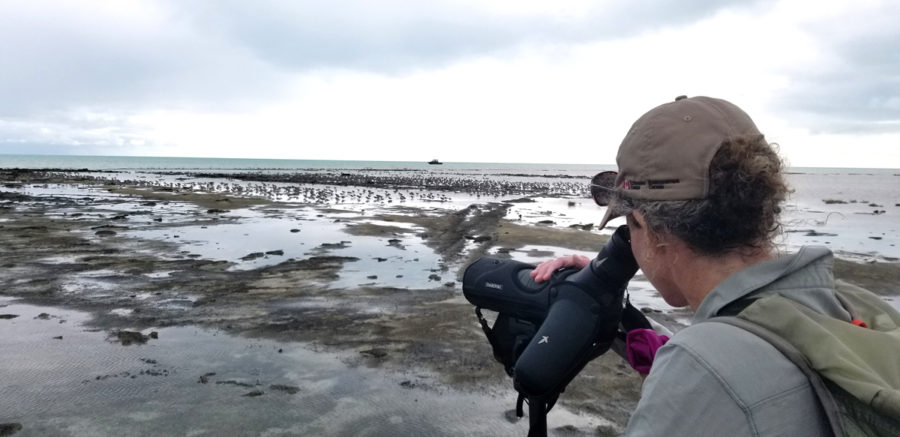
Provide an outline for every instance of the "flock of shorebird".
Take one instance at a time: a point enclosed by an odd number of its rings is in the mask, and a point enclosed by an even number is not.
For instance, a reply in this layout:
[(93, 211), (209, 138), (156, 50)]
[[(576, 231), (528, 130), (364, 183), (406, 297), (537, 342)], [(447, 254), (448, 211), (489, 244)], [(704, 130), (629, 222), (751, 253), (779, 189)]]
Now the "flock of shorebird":
[(238, 174), (225, 180), (210, 181), (199, 178), (181, 176), (174, 179), (170, 177), (131, 179), (113, 178), (117, 183), (172, 192), (207, 192), (269, 198), (279, 200), (318, 204), (364, 203), (451, 202), (450, 193), (464, 194), (476, 198), (487, 196), (497, 198), (513, 196), (546, 195), (586, 195), (586, 185), (582, 182), (556, 181), (520, 181), (487, 177), (401, 176), (374, 176), (366, 174), (318, 174), (296, 175), (259, 175)]

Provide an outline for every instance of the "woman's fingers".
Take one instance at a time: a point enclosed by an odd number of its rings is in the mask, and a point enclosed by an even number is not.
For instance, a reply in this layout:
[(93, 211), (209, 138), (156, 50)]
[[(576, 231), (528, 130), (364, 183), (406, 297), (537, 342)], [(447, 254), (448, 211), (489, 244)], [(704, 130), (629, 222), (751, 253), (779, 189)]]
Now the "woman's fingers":
[(540, 264), (530, 273), (531, 277), (537, 282), (543, 282), (551, 277), (552, 273), (564, 266), (563, 258), (559, 258), (547, 261)]
[(554, 272), (562, 268), (570, 267), (581, 268), (590, 263), (590, 259), (582, 255), (569, 255), (544, 262), (538, 265), (530, 274), (532, 278), (537, 282), (542, 282), (548, 280)]

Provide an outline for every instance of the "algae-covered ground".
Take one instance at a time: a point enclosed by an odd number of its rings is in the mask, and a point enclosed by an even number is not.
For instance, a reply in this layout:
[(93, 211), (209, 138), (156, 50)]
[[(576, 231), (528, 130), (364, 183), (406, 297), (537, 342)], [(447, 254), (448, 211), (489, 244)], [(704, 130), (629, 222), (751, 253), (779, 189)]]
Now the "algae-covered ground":
[[(528, 425), (511, 417), (515, 398), (509, 379), (496, 361), (460, 285), (463, 266), (481, 255), (535, 257), (597, 251), (607, 236), (589, 226), (559, 227), (525, 221), (509, 214), (515, 203), (491, 199), (459, 207), (427, 202), (378, 206), (296, 201), (275, 201), (265, 197), (94, 180), (72, 173), (6, 172), (0, 192), (0, 293), (0, 339), (19, 355), (4, 354), (0, 372), (32, 380), (12, 383), (6, 377), (0, 388), (8, 413), (0, 413), (1, 435), (155, 434), (161, 430), (187, 435), (217, 435), (230, 429), (249, 435), (339, 434), (386, 435), (407, 431), (433, 435), (519, 435)], [(550, 418), (551, 432), (558, 435), (613, 435), (620, 432), (639, 396), (641, 379), (611, 352), (592, 362), (569, 386)], [(900, 266), (889, 262), (859, 263), (837, 260), (835, 275), (893, 299), (900, 293)], [(213, 354), (218, 336), (231, 339), (220, 348), (261, 348), (256, 356), (235, 352), (227, 358)], [(679, 313), (648, 304), (645, 310), (675, 330)], [(48, 371), (48, 362), (78, 362), (94, 354), (89, 363)], [(78, 410), (79, 398), (96, 398), (100, 411)], [(135, 368), (120, 370), (121, 353), (134, 355)], [(382, 386), (353, 379), (374, 376), (392, 382)], [(237, 411), (269, 418), (243, 421)], [(318, 368), (301, 378), (292, 367)], [(223, 376), (230, 362), (239, 378)], [(240, 390), (240, 395), (222, 396), (224, 388)], [(166, 346), (167, 338), (179, 338), (179, 346)], [(345, 399), (366, 399), (365, 408)], [(195, 338), (185, 333), (194, 328), (203, 330)], [(178, 375), (191, 384), (172, 384)], [(295, 412), (316, 411), (317, 419)], [(94, 332), (102, 341), (81, 336)], [(385, 413), (390, 406), (405, 413)], [(333, 354), (335, 363), (320, 363)], [(333, 381), (326, 391), (320, 381)], [(489, 418), (465, 419), (483, 413)], [(189, 353), (210, 350), (193, 358)], [(78, 351), (64, 350), (67, 342)]]

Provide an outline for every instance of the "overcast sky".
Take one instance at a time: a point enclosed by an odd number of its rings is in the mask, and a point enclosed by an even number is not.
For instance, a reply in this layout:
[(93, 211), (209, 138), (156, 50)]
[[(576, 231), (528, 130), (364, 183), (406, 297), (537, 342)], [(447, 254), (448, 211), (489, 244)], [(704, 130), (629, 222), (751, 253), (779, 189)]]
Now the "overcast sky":
[(900, 167), (900, 2), (893, 0), (776, 0), (768, 1), (690, 0), (570, 1), (560, 0), (350, 1), (136, 0), (82, 1), (4, 0), (0, 2), (0, 153), (133, 155), (257, 158), (499, 162), (614, 163), (616, 148), (633, 121), (646, 111), (681, 94), (722, 97), (744, 108), (792, 166)]

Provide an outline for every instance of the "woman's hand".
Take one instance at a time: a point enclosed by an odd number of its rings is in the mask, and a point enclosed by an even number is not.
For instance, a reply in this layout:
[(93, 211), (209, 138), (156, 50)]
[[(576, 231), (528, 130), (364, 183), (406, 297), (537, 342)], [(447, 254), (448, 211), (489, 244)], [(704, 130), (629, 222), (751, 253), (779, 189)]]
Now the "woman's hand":
[(548, 280), (554, 272), (562, 268), (574, 267), (580, 269), (588, 265), (592, 261), (588, 257), (581, 255), (569, 255), (541, 263), (529, 274), (535, 282), (542, 282)]

